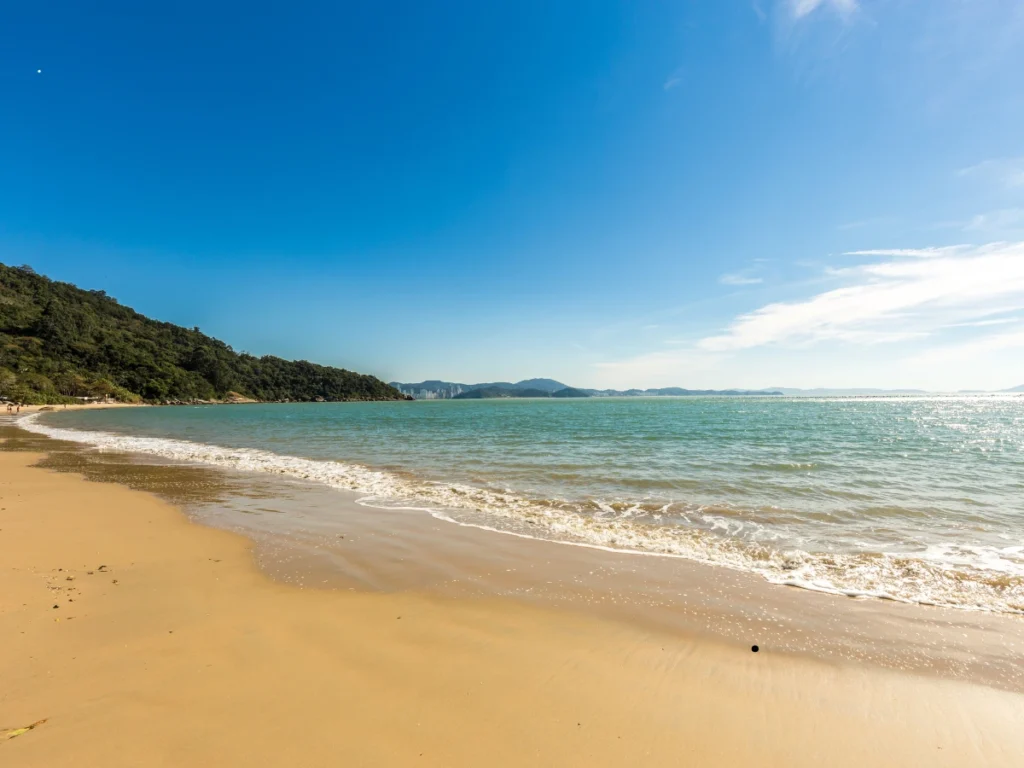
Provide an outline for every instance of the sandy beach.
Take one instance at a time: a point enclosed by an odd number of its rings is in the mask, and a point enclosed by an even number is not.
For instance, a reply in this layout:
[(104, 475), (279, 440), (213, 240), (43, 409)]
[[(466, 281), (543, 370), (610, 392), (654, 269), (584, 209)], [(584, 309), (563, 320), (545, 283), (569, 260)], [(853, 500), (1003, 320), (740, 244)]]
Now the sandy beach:
[(335, 765), (882, 765), (1015, 766), (1024, 758), (1024, 696), (988, 687), (763, 652), (688, 635), (507, 599), (298, 588), (271, 580), (256, 568), (249, 539), (195, 524), (173, 506), (147, 493), (36, 467), (38, 453), (3, 452), (0, 459), (0, 745), (4, 766)]

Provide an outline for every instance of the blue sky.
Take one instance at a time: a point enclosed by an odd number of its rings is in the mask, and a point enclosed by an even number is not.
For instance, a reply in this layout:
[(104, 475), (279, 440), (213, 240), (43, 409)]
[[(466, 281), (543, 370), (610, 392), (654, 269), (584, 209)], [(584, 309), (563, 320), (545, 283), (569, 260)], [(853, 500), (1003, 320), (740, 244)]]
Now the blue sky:
[(716, 2), (517, 2), (343, 3), (7, 3), (0, 20), (0, 260), (106, 292), (150, 316), (201, 329), (251, 353), (301, 357), (407, 381), (431, 378), (470, 381), (552, 376), (578, 386), (840, 386), (1000, 388), (1024, 383), (1024, 8), (1018, 0), (800, 0)]

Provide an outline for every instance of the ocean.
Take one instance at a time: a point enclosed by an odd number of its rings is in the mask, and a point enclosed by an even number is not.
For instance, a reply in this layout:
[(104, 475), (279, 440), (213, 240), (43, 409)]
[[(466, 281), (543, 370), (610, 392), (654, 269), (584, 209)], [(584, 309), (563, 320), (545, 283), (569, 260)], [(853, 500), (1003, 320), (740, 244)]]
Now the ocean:
[(114, 450), (300, 478), (358, 492), (366, 508), (414, 508), (453, 524), (646, 556), (678, 557), (755, 573), (771, 582), (837, 594), (1005, 613), (1024, 613), (1024, 396), (925, 396), (845, 398), (742, 397), (618, 398), (190, 406), (39, 413), (22, 419), (21, 426), (57, 438)]

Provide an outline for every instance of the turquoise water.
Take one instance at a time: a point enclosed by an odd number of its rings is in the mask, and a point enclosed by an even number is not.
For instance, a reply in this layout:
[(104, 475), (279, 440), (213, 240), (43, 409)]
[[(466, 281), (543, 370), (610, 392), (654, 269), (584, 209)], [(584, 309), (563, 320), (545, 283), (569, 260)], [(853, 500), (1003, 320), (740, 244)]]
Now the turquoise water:
[(759, 573), (771, 581), (833, 592), (1010, 612), (1024, 612), (1024, 397), (993, 396), (897, 398), (623, 398), (570, 400), (440, 401), (140, 408), (44, 414), (24, 422), (29, 428), (99, 446), (300, 477), (362, 492), (367, 506), (411, 506), (455, 523), (578, 544), (689, 558)]

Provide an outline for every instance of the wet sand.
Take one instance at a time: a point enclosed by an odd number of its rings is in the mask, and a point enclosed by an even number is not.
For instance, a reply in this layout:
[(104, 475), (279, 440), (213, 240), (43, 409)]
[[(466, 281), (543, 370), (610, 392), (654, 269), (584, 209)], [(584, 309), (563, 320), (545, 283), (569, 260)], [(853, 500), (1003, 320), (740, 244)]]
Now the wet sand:
[[(89, 482), (77, 474), (30, 466), (46, 459), (38, 453), (0, 452), (0, 744), (4, 765), (502, 765), (1019, 765), (1024, 757), (1024, 695), (986, 685), (886, 671), (873, 664), (829, 663), (767, 646), (755, 655), (747, 646), (679, 623), (655, 624), (585, 609), (572, 594), (558, 604), (501, 597), (488, 588), (448, 591), (393, 582), (382, 591), (311, 587), (318, 573), (294, 554), (279, 563), (283, 580), (305, 573), (306, 587), (269, 579), (256, 565), (272, 557), (272, 548), (255, 557), (250, 539), (192, 523), (176, 506), (123, 484)], [(231, 479), (211, 472), (198, 480), (209, 511), (232, 497)], [(145, 474), (164, 478), (166, 495), (187, 503), (195, 481), (165, 467)], [(352, 547), (384, 553), (353, 531)], [(270, 509), (275, 495), (245, 497)], [(42, 724), (11, 739), (4, 734), (43, 720)], [(408, 551), (414, 536), (393, 545), (393, 552)], [(700, 608), (698, 594), (673, 599)], [(348, 557), (370, 573), (367, 557)], [(481, 570), (481, 585), (498, 561)]]
[(358, 494), (292, 478), (175, 462), (160, 457), (95, 450), (76, 443), (56, 441), (18, 429), (0, 427), (5, 450), (48, 451), (40, 466), (155, 493), (202, 523), (241, 533), (255, 542), (254, 555), (261, 570), (275, 579), (296, 586), (382, 592), (418, 591), (446, 597), (502, 597), (607, 618), (652, 630), (698, 636), (739, 649), (758, 645), (764, 651), (936, 676), (1024, 692), (1024, 621), (1022, 617), (836, 596), (769, 584), (757, 575), (683, 559), (617, 553), (502, 534), (439, 520), (419, 509), (387, 509), (361, 504)]

